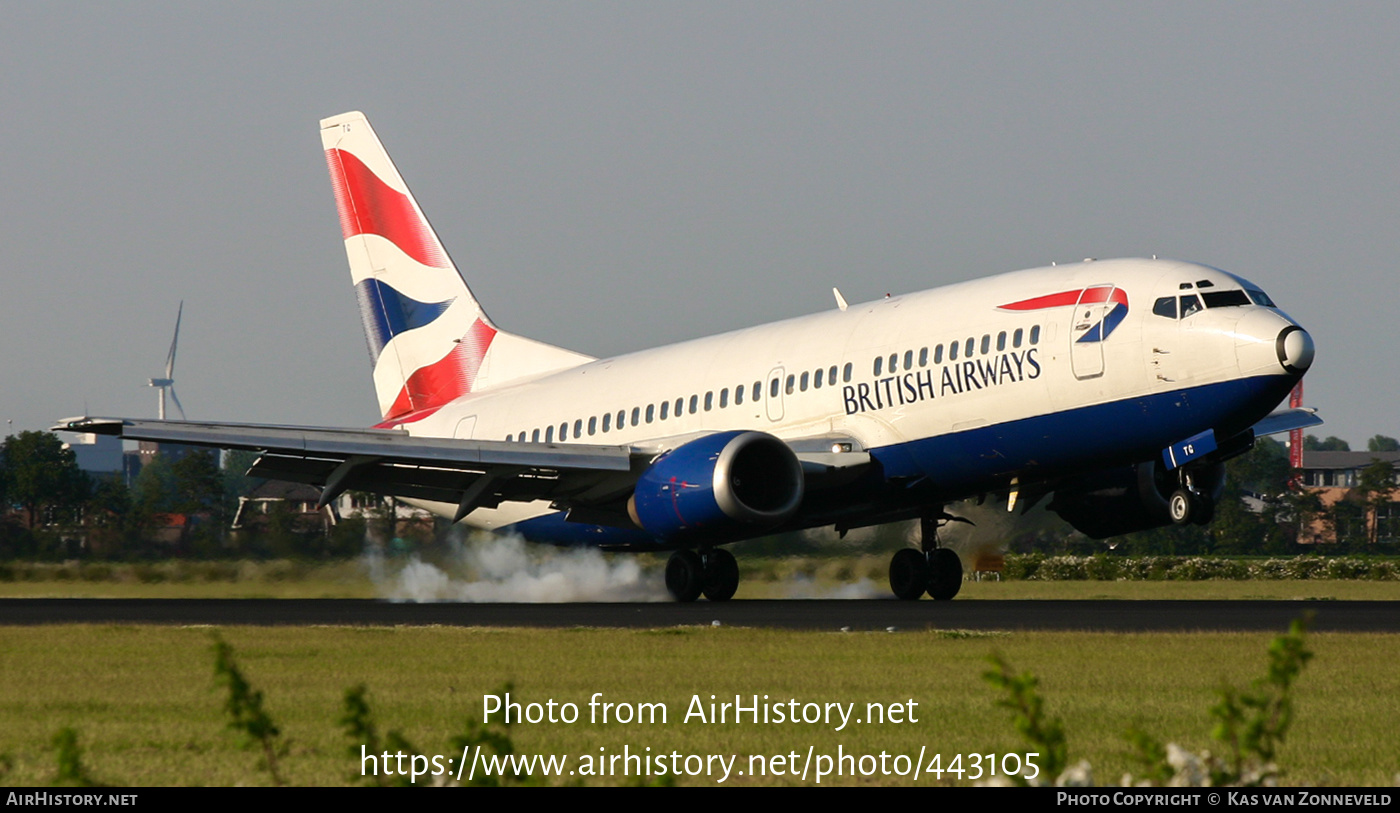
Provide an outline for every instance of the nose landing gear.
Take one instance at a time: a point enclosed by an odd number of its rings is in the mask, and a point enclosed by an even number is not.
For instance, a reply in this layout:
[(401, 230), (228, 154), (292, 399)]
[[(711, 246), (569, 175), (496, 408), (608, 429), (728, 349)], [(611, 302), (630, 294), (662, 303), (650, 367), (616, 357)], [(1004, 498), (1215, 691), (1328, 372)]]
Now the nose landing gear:
[(1168, 501), (1168, 513), (1172, 522), (1178, 525), (1192, 524), (1207, 525), (1213, 517), (1215, 504), (1210, 495), (1202, 491), (1196, 483), (1196, 479), (1188, 469), (1183, 466), (1179, 475), (1179, 488), (1173, 492)]

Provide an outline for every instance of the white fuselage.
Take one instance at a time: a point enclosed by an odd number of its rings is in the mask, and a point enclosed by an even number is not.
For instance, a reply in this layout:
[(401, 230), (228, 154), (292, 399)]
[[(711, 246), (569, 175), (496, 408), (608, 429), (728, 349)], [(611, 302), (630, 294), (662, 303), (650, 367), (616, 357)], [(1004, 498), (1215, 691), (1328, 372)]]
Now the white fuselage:
[[(1200, 309), (1188, 315), (1154, 313), (1154, 305), (1209, 283), (1212, 292), (1254, 287), (1236, 277), (1208, 266), (1165, 260), (1125, 259), (1026, 270), (899, 296), (587, 363), (508, 386), (468, 395), (417, 421), (401, 424), (416, 436), (619, 445), (662, 451), (699, 434), (732, 429), (757, 429), (785, 439), (831, 434), (852, 437), (881, 461), (888, 476), (938, 477), (942, 469), (963, 479), (970, 494), (985, 487), (1076, 466), (1120, 462), (1180, 438), (1174, 434), (1208, 420), (1196, 430), (1246, 427), (1269, 411), (1291, 384), (1276, 347), (1281, 331), (1294, 323), (1284, 312), (1252, 303)], [(1162, 404), (1190, 407), (1190, 399), (1225, 397), (1216, 385), (1263, 380), (1259, 398), (1191, 415), (1157, 432), (1146, 426), (1135, 448), (1098, 449), (1092, 436), (1107, 421), (1120, 422), (1140, 402), (1144, 414)], [(473, 526), (496, 529), (551, 512), (547, 502), (475, 510), (465, 521)], [(1070, 427), (1091, 437), (1078, 446), (1045, 436)], [(1068, 292), (1058, 303), (1012, 309), (1006, 305)], [(1083, 294), (1076, 304), (1073, 292), (1113, 290), (1112, 299)], [(455, 506), (428, 504), (431, 509), (451, 517)], [(1110, 328), (1105, 320), (1118, 303), (1124, 307)], [(968, 479), (970, 455), (983, 458)]]

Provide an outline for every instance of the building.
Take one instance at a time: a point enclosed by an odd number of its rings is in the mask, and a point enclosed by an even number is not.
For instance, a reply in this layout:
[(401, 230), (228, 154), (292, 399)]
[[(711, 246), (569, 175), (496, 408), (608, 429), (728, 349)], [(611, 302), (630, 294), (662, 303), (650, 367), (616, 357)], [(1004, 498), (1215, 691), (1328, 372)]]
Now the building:
[[(1311, 541), (1338, 541), (1338, 537), (1358, 537), (1365, 530), (1364, 538), (1388, 545), (1400, 544), (1400, 452), (1383, 452), (1317, 451), (1303, 450), (1302, 487), (1319, 494), (1323, 507), (1335, 517), (1333, 523), (1315, 522)], [(1392, 467), (1388, 491), (1379, 496), (1380, 505), (1368, 505), (1363, 493), (1367, 484), (1363, 473), (1376, 462), (1389, 463)], [(1345, 501), (1352, 503), (1352, 510), (1337, 511), (1336, 506)], [(1357, 527), (1348, 527), (1347, 522), (1356, 523)]]

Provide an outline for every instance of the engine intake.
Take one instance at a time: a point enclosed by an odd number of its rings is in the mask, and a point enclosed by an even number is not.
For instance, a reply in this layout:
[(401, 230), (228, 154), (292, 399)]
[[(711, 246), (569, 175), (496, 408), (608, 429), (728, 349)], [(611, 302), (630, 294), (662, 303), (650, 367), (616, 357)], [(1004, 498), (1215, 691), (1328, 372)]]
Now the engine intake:
[(780, 524), (796, 514), (804, 496), (804, 475), (795, 453), (777, 437), (754, 431), (728, 431), (702, 437), (663, 454), (641, 475), (628, 506), (632, 519), (645, 530), (666, 539), (690, 533), (703, 533), (721, 537), (745, 536)]

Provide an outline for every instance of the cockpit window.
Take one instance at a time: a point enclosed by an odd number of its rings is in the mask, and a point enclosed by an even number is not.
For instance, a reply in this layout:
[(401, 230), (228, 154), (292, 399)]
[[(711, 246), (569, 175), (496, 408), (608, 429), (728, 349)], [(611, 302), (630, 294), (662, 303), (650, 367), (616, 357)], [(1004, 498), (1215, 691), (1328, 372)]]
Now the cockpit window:
[(1209, 291), (1201, 293), (1207, 308), (1213, 308), (1235, 306), (1245, 306), (1251, 304), (1249, 299), (1243, 290), (1236, 289)]
[(1195, 294), (1180, 297), (1180, 314), (1181, 318), (1186, 318), (1194, 313), (1203, 309), (1200, 301)]
[(1262, 291), (1257, 289), (1246, 289), (1249, 296), (1257, 305), (1273, 308), (1277, 307), (1270, 297)]
[(1164, 297), (1156, 300), (1153, 307), (1153, 313), (1170, 319), (1175, 319), (1177, 314), (1177, 301), (1176, 297)]

